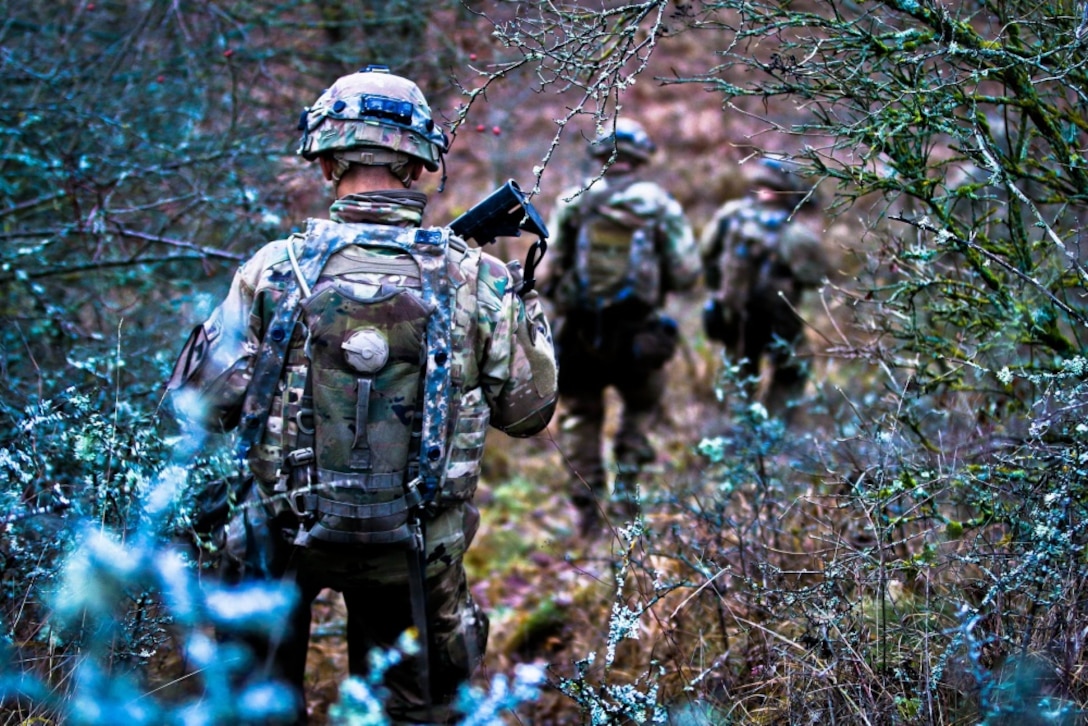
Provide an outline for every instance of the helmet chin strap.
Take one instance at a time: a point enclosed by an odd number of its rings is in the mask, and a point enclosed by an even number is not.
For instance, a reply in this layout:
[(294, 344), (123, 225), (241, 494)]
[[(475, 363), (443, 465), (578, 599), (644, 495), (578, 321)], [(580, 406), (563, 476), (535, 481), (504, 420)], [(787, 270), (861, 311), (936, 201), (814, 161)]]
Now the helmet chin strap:
[(392, 174), (399, 179), (405, 188), (410, 188), (413, 182), (412, 173), (413, 161), (405, 156), (404, 160), (391, 163), (388, 165)]
[(333, 184), (338, 187), (340, 180), (350, 167), (352, 162), (342, 158), (337, 154), (334, 158), (334, 166), (331, 173)]
[(439, 154), (440, 161), (441, 167), (442, 172), (439, 184), (437, 190), (438, 193), (443, 193), (447, 178), (447, 173), (445, 161), (445, 154)]

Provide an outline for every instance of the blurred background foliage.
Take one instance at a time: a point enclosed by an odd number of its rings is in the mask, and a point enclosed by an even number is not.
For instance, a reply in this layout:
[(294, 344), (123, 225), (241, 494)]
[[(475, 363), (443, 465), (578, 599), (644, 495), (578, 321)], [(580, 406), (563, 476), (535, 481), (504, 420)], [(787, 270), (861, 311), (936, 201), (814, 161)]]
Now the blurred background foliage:
[[(374, 62), (416, 79), (454, 140), (446, 187), (429, 177), (428, 224), (447, 221), (508, 177), (516, 177), (545, 212), (565, 185), (600, 172), (585, 160), (584, 143), (616, 113), (637, 115), (661, 146), (653, 172), (684, 204), (698, 230), (719, 204), (744, 192), (739, 170), (757, 148), (786, 153), (803, 166), (827, 212), (826, 249), (838, 272), (802, 310), (817, 355), (799, 423), (788, 429), (753, 406), (752, 389), (698, 330), (701, 290), (670, 303), (687, 336), (682, 354), (670, 366), (670, 408), (655, 437), (662, 456), (643, 484), (646, 520), (588, 545), (571, 536), (560, 455), (547, 436), (523, 443), (492, 437), (482, 498), (484, 524), (469, 563), (494, 623), (486, 677), (512, 673), (519, 663), (547, 663), (551, 689), (520, 711), (528, 723), (887, 723), (1082, 723), (1088, 698), (1084, 669), (1086, 480), (1084, 255), (1080, 237), (1088, 186), (1084, 8), (1065, 0), (810, 2), (429, 2), (32, 2), (9, 0), (0, 23), (0, 465), (4, 519), (0, 607), (5, 721), (138, 722), (132, 702), (155, 703), (142, 717), (246, 721), (256, 710), (185, 711), (211, 684), (201, 632), (218, 618), (213, 607), (179, 606), (192, 582), (154, 554), (186, 521), (184, 491), (231, 467), (214, 442), (183, 442), (161, 407), (162, 385), (185, 334), (219, 301), (237, 264), (259, 245), (325, 212), (329, 191), (294, 154), (298, 114), (337, 76)], [(347, 721), (354, 691), (338, 693), (343, 672), (342, 613), (332, 596), (322, 603), (311, 661), (318, 723), (333, 702)], [(103, 583), (93, 603), (60, 585)], [(524, 240), (504, 240), (496, 252), (521, 256)]]

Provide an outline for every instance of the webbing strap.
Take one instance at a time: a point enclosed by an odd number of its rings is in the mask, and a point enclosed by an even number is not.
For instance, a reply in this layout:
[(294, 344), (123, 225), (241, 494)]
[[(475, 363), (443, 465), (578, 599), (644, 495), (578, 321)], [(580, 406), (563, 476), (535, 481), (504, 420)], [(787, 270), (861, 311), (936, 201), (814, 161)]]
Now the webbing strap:
[(351, 468), (366, 470), (371, 467), (371, 449), (368, 435), (369, 403), (373, 379), (369, 377), (357, 377), (356, 382), (355, 432), (351, 452)]
[[(236, 451), (239, 458), (244, 458), (264, 430), (273, 398), (283, 371), (288, 347), (300, 312), (299, 305), (302, 295), (300, 280), (293, 277), (288, 282), (262, 338), (250, 384), (247, 389), (243, 404), (240, 433)], [(318, 220), (308, 220), (302, 253), (296, 258), (298, 274), (307, 287), (312, 288), (329, 258), (338, 251), (355, 242), (352, 237), (340, 237), (325, 245), (309, 244)], [(286, 240), (286, 245), (294, 245), (296, 236)]]
[(317, 468), (317, 477), (322, 487), (333, 487), (358, 489), (373, 492), (394, 490), (403, 491), (406, 479), (406, 472), (402, 470), (393, 472), (375, 473), (361, 473), (343, 472), (321, 468)]
[(450, 451), (449, 443), (451, 426), (451, 339), (452, 317), (449, 282), (447, 271), (448, 235), (438, 230), (416, 230), (414, 251), (420, 264), (424, 302), (434, 306), (435, 310), (428, 321), (426, 339), (427, 366), (424, 380), (423, 417), (420, 451), (421, 493), (425, 503), (435, 500), (444, 478)]
[(371, 526), (380, 531), (384, 526), (381, 521), (377, 521), (372, 525), (369, 520), (380, 520), (400, 516), (402, 521), (406, 521), (408, 508), (418, 502), (402, 497), (388, 502), (365, 504), (345, 502), (328, 498), (319, 494), (312, 493), (300, 495), (307, 514), (326, 515), (360, 520), (355, 526)]
[[(405, 522), (391, 530), (370, 532), (331, 530), (325, 527), (320, 523), (315, 524), (309, 531), (310, 538), (318, 541), (336, 544), (349, 544), (365, 545), (406, 543), (414, 538), (411, 526)], [(410, 555), (415, 556), (414, 551)]]
[(416, 657), (417, 670), (425, 708), (430, 710), (432, 699), (429, 662), (430, 648), (427, 609), (426, 572), (426, 552), (423, 545), (425, 536), (422, 522), (416, 520), (410, 524), (414, 529), (417, 547), (406, 552), (409, 586), (410, 605), (413, 622), (416, 628), (420, 647)]

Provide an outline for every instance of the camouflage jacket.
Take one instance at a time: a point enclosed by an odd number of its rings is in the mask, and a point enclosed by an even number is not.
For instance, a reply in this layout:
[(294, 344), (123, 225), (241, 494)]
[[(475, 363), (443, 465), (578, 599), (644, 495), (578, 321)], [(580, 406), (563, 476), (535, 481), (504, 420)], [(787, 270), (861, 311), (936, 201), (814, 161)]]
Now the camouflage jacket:
[[(598, 179), (587, 191), (576, 196), (582, 187), (573, 187), (562, 192), (549, 224), (555, 235), (549, 240), (551, 265), (545, 290), (561, 311), (578, 305), (577, 250), (580, 227), (590, 214), (590, 208), (599, 205), (628, 211), (646, 222), (652, 241), (654, 258), (651, 262), (660, 277), (656, 304), (660, 305), (666, 292), (689, 290), (697, 281), (700, 270), (696, 244), (691, 226), (679, 202), (655, 182), (638, 179), (630, 174), (615, 174)], [(600, 263), (622, 265), (628, 264), (626, 259)]]
[[(489, 424), (512, 436), (530, 436), (547, 426), (555, 406), (557, 373), (548, 321), (534, 292), (523, 299), (514, 292), (516, 278), (500, 260), (451, 237), (446, 261), (452, 301), (451, 362), (452, 383), (457, 395), (452, 452), (447, 474), (454, 499), (470, 499), (478, 473), (484, 435)], [(206, 322), (193, 333), (169, 385), (178, 415), (209, 430), (228, 430), (237, 425), (258, 350), (277, 302), (295, 279), (287, 246), (300, 244), (297, 236), (265, 245), (237, 271), (228, 294)], [(293, 425), (291, 416), (277, 416), (297, 394), (287, 380), (306, 366), (305, 333), (300, 324), (294, 331), (285, 368), (264, 433), (248, 454), (251, 469), (261, 484), (272, 484)], [(384, 283), (396, 285), (404, 271), (385, 251), (369, 251), (364, 246), (350, 245), (331, 256), (321, 275), (347, 276), (360, 295), (374, 294)], [(398, 228), (414, 226), (420, 216), (388, 205), (357, 205), (365, 210), (354, 209), (349, 198), (334, 205), (333, 223), (309, 224), (335, 233), (341, 223), (346, 235), (397, 233)]]
[(793, 305), (797, 302), (804, 288), (818, 286), (828, 270), (819, 237), (805, 224), (791, 216), (790, 210), (761, 204), (751, 196), (727, 202), (719, 208), (701, 235), (699, 246), (707, 287), (718, 292), (718, 296), (728, 309), (740, 309), (755, 299), (775, 301), (780, 290)]

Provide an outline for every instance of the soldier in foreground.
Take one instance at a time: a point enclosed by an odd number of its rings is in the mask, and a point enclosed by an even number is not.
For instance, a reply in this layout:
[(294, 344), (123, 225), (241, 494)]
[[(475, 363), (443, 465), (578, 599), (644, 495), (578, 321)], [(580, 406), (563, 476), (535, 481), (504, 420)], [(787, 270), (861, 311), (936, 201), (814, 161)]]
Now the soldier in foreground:
[(659, 412), (666, 383), (664, 365), (675, 353), (678, 331), (676, 322), (661, 314), (667, 293), (691, 288), (699, 275), (699, 260), (693, 233), (680, 204), (663, 188), (641, 174), (656, 148), (639, 123), (619, 118), (613, 131), (601, 135), (588, 146), (591, 159), (608, 165), (603, 176), (578, 197), (576, 188), (564, 192), (549, 224), (555, 233), (552, 245), (553, 268), (546, 289), (558, 316), (556, 340), (560, 369), (559, 389), (563, 404), (559, 441), (570, 470), (570, 496), (578, 512), (580, 534), (592, 537), (601, 527), (602, 502), (607, 503), (608, 485), (602, 450), (606, 387), (614, 387), (624, 402), (620, 426), (612, 448), (617, 469), (612, 496), (624, 516), (634, 515), (637, 503), (633, 489), (641, 468), (657, 456), (646, 434)]
[(457, 687), (474, 673), (486, 646), (488, 622), (468, 591), (462, 560), (480, 521), (473, 501), (488, 424), (519, 438), (546, 428), (556, 404), (557, 375), (550, 330), (536, 293), (524, 289), (516, 262), (509, 265), (468, 245), (447, 228), (421, 228), (427, 196), (410, 188), (423, 171), (437, 171), (448, 144), (418, 86), (377, 66), (337, 79), (301, 117), (301, 155), (317, 162), (336, 192), (328, 220), (308, 219), (305, 232), (266, 245), (238, 270), (226, 299), (187, 342), (169, 384), (178, 414), (212, 431), (237, 430), (253, 481), (237, 493), (245, 502), (227, 526), (227, 552), (245, 577), (283, 577), (297, 584), (300, 596), (285, 641), (267, 644), (280, 677), (292, 684), (299, 697), (298, 723), (305, 722), (303, 684), (313, 600), (324, 587), (342, 592), (348, 611), (347, 633), (350, 673), (364, 675), (370, 648), (390, 648), (413, 626), (423, 653), (387, 673), (387, 714), (397, 723), (450, 723), (457, 718), (451, 706)]
[(750, 190), (746, 196), (725, 203), (705, 228), (699, 241), (705, 282), (712, 294), (703, 311), (704, 330), (708, 338), (722, 342), (730, 359), (741, 363), (742, 376), (759, 376), (763, 357), (767, 355), (772, 371), (765, 405), (770, 414), (789, 420), (796, 399), (802, 394), (809, 373), (802, 357), (806, 349), (803, 325), (796, 312), (804, 291), (819, 286), (828, 270), (820, 239), (801, 218), (816, 209), (812, 189), (792, 171), (787, 162), (769, 156), (753, 162), (746, 172)]

